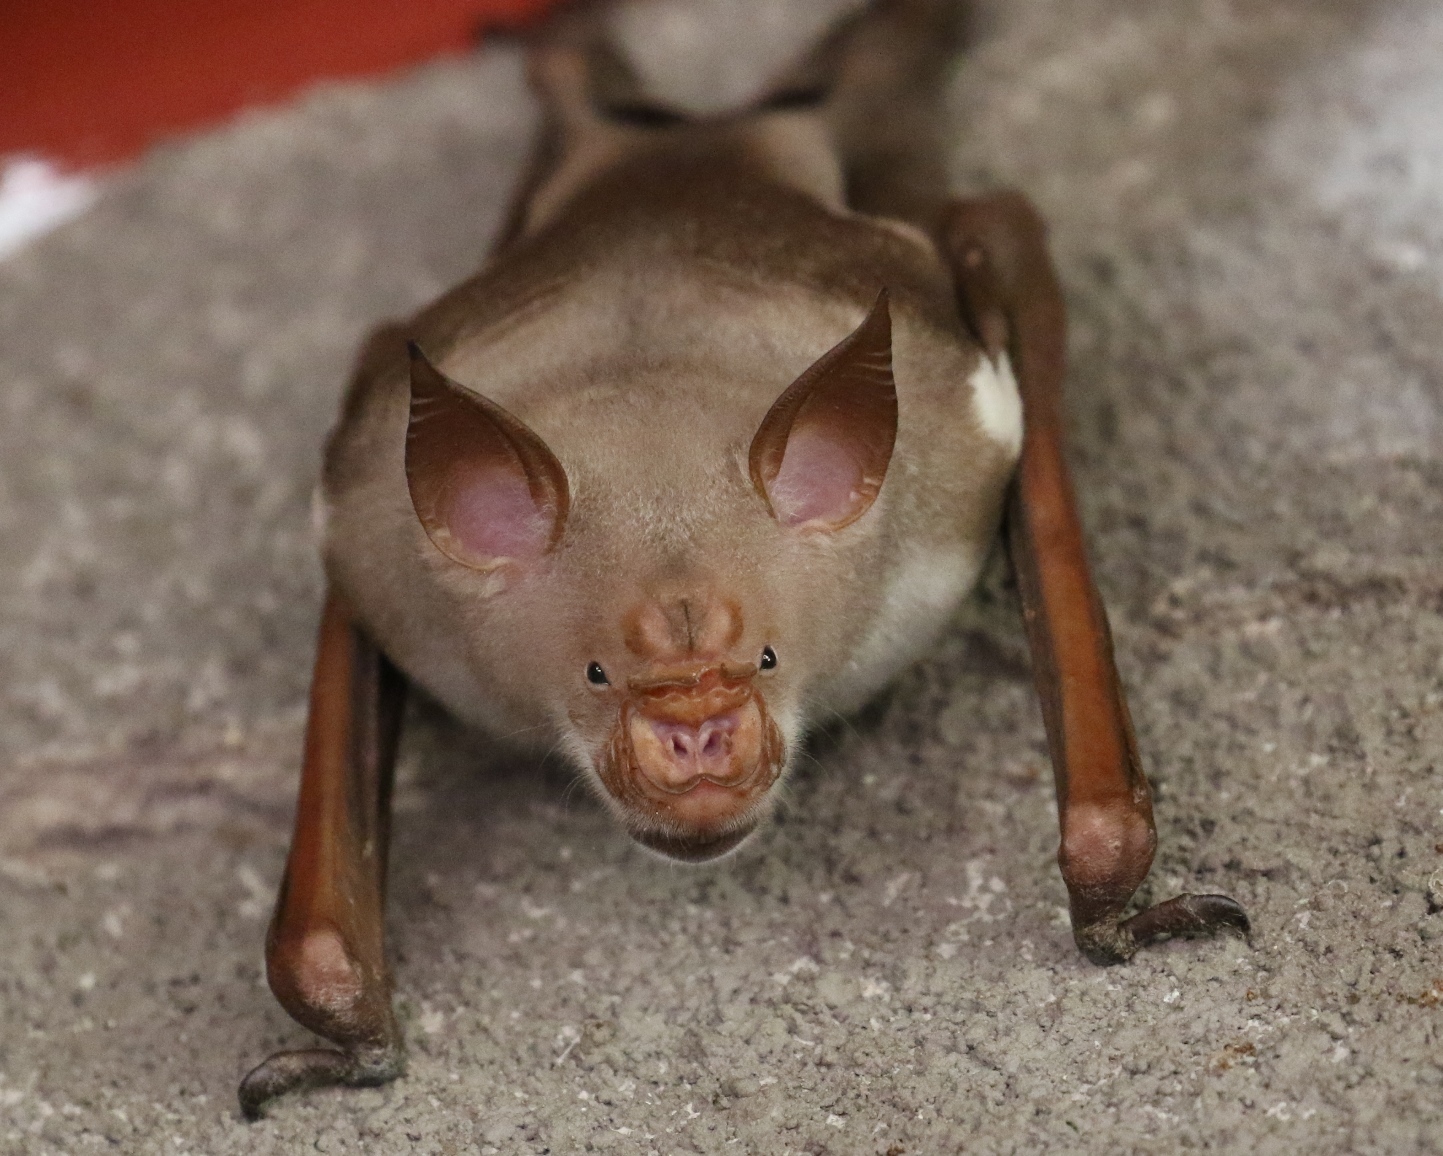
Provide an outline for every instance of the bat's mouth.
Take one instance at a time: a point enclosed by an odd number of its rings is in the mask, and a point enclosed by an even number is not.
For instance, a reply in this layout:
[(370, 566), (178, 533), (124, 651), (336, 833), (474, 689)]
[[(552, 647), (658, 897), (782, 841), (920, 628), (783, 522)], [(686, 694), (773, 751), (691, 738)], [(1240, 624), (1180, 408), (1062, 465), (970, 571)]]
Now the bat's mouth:
[(723, 665), (667, 671), (643, 680), (633, 680), (599, 770), (603, 784), (621, 808), (632, 835), (644, 845), (671, 858), (703, 862), (736, 848), (755, 828), (766, 810), (766, 797), (783, 765), (783, 739), (754, 683), (756, 667)]

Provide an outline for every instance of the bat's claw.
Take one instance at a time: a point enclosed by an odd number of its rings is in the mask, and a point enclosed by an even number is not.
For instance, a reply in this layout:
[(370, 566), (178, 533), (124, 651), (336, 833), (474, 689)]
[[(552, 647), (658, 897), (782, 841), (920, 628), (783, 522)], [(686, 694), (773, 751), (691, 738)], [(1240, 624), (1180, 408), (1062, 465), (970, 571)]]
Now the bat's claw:
[(1074, 937), (1079, 947), (1095, 964), (1108, 965), (1128, 961), (1139, 947), (1161, 936), (1209, 936), (1225, 929), (1235, 930), (1245, 938), (1250, 934), (1250, 922), (1245, 911), (1235, 900), (1223, 895), (1196, 895), (1184, 894), (1151, 907), (1126, 920), (1107, 920), (1074, 928)]
[(259, 1120), (270, 1100), (289, 1092), (324, 1086), (373, 1086), (389, 1082), (404, 1073), (404, 1053), (395, 1045), (360, 1049), (349, 1053), (331, 1049), (315, 1049), (277, 1052), (250, 1071), (241, 1082), (238, 1093), (242, 1115), (248, 1120)]

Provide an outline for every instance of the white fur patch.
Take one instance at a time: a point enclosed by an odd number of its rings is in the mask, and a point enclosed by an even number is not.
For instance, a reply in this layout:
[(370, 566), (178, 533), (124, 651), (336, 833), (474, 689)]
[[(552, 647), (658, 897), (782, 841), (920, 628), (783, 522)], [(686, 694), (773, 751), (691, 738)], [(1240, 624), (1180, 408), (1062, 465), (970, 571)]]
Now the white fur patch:
[(974, 412), (983, 431), (989, 438), (1013, 454), (1020, 452), (1023, 432), (1021, 400), (1016, 381), (1006, 353), (999, 354), (996, 363), (984, 356), (969, 380), (972, 390)]
[(930, 647), (975, 582), (982, 561), (978, 552), (961, 547), (947, 550), (915, 550), (902, 563), (889, 581), (877, 619), (835, 686), (835, 701), (823, 703), (825, 707), (845, 713), (857, 708)]
[(919, 551), (908, 558), (889, 584), (879, 631), (894, 637), (916, 632), (919, 625), (925, 631), (938, 616), (949, 616), (969, 588), (978, 566), (970, 551), (960, 550)]

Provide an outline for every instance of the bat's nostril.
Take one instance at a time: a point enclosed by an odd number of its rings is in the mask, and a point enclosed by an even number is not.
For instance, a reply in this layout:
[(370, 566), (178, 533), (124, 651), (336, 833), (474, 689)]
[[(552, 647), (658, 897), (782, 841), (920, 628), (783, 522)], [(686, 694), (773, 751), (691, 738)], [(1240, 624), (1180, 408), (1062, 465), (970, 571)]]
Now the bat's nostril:
[(726, 715), (707, 720), (698, 728), (683, 724), (651, 720), (651, 724), (669, 755), (677, 760), (689, 762), (695, 759), (713, 761), (727, 757), (730, 751), (730, 737), (738, 725), (735, 716)]
[(723, 785), (746, 777), (752, 768), (747, 765), (734, 765), (734, 744), (740, 718), (734, 712), (711, 717), (696, 725), (652, 718), (644, 721), (658, 743), (657, 753), (665, 763), (653, 766), (653, 776), (675, 787), (694, 782), (701, 776)]

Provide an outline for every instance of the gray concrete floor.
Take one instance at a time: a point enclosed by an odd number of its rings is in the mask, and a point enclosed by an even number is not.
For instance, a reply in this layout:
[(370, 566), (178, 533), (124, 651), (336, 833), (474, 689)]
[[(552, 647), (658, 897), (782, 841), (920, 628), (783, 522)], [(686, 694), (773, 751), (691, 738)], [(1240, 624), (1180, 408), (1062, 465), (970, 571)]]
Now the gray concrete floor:
[[(1443, 343), (1443, 10), (1425, 0), (1032, 0), (999, 8), (957, 81), (957, 183), (1023, 186), (1047, 211), (1073, 312), (1075, 463), (1145, 759), (1156, 786), (1161, 849), (1148, 893), (1226, 890), (1250, 907), (1254, 941), (1171, 942), (1107, 971), (1078, 957), (1065, 925), (1043, 739), (1013, 599), (997, 566), (956, 628), (875, 717), (817, 747), (776, 826), (722, 866), (681, 870), (641, 854), (563, 773), (501, 756), (424, 707), (412, 719), (401, 770), (389, 929), (412, 1071), (389, 1088), (294, 1097), (253, 1126), (236, 1116), (235, 1080), (272, 1048), (305, 1041), (263, 986), (260, 941), (286, 845), (319, 583), (306, 509), (320, 444), (361, 331), (428, 300), (480, 260), (533, 122), (514, 53), (501, 47), (376, 86), (339, 87), (157, 152), (115, 183), (98, 209), (0, 268), (0, 1152), (662, 1153), (1359, 1152), (1443, 1152)], [(670, 66), (714, 94), (784, 43), (776, 5), (727, 34), (720, 71)], [(659, 69), (688, 42), (686, 26), (654, 14), (636, 22)], [(824, 6), (796, 4), (781, 23), (816, 24)]]

